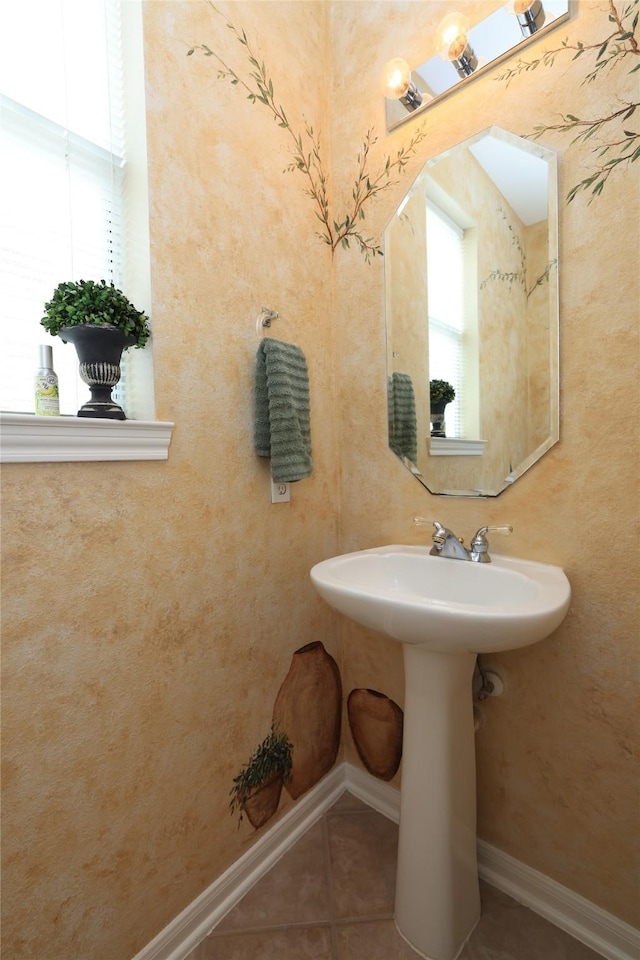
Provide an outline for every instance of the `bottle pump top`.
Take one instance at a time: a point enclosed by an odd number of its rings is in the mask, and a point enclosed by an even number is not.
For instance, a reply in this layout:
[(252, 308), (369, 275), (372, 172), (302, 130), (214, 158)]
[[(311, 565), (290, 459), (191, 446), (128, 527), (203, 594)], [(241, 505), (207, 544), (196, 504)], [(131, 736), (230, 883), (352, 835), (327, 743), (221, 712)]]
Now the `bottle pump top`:
[(40, 367), (46, 369), (53, 369), (52, 346), (48, 345), (39, 345), (40, 355)]

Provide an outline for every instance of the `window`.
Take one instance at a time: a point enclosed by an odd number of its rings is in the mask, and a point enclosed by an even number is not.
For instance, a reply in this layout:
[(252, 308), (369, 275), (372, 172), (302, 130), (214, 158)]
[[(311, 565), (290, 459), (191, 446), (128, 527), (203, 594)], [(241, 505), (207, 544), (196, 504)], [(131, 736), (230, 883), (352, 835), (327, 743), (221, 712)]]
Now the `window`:
[[(78, 377), (75, 348), (49, 336), (39, 323), (43, 306), (61, 280), (104, 279), (123, 289), (139, 309), (149, 310), (149, 265), (146, 181), (139, 185), (140, 170), (146, 170), (143, 115), (133, 116), (128, 105), (143, 102), (134, 88), (141, 86), (141, 13), (137, 2), (114, 0), (43, 0), (31, 4), (13, 3), (4, 5), (0, 61), (2, 124), (3, 187), (0, 220), (0, 358), (0, 409), (33, 414), (33, 375), (38, 364), (38, 343), (53, 345), (54, 365), (60, 380), (61, 414), (74, 414), (89, 393)], [(152, 378), (147, 375), (144, 393), (151, 393), (150, 402), (136, 410), (128, 409), (136, 374), (131, 369), (141, 351), (128, 351), (125, 357), (122, 398), (129, 417), (153, 418)], [(128, 51), (137, 27), (137, 47), (127, 63)], [(121, 28), (126, 16), (128, 38)], [(136, 262), (137, 277), (128, 267)], [(140, 365), (148, 370), (149, 358)]]
[(474, 289), (475, 261), (471, 230), (464, 230), (432, 201), (427, 200), (428, 297), (429, 323), (429, 378), (449, 381), (456, 391), (455, 400), (446, 406), (446, 432), (448, 437), (473, 438), (478, 436), (477, 355), (477, 321), (472, 297), (467, 293)]

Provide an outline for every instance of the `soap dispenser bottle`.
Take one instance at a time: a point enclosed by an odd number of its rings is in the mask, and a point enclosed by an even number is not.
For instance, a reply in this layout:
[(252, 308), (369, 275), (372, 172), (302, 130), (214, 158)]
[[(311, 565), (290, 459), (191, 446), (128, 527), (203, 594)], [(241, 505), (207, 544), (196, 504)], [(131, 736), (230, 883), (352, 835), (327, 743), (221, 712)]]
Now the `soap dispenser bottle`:
[(35, 414), (42, 416), (59, 416), (59, 397), (58, 378), (53, 369), (52, 347), (48, 345), (40, 345), (40, 365), (36, 372), (34, 380), (35, 386)]

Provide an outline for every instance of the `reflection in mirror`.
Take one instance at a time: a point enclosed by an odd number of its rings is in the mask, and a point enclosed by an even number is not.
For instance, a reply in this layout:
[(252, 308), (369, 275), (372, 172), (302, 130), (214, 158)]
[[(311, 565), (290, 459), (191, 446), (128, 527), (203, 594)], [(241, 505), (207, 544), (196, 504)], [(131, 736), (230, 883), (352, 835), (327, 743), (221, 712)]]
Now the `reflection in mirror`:
[[(558, 439), (558, 243), (556, 157), (550, 150), (493, 127), (427, 162), (401, 203), (385, 232), (385, 289), (387, 336), (389, 445), (405, 465), (432, 493), (467, 496), (497, 496), (538, 460)], [(430, 380), (448, 383), (456, 395), (444, 408), (444, 427), (430, 400)]]

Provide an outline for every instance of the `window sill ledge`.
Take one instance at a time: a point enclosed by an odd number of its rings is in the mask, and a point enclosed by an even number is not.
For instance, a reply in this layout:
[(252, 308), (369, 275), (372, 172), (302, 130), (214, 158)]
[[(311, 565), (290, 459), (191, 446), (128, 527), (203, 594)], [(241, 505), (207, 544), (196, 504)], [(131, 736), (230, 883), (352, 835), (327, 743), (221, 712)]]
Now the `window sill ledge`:
[(429, 451), (431, 456), (482, 456), (486, 442), (485, 440), (474, 440), (459, 438), (440, 438), (432, 437), (429, 439), (430, 449)]
[(146, 460), (166, 460), (174, 424), (170, 422), (142, 421), (127, 420), (123, 421), (70, 417), (45, 417), (26, 414), (0, 413), (0, 463)]

